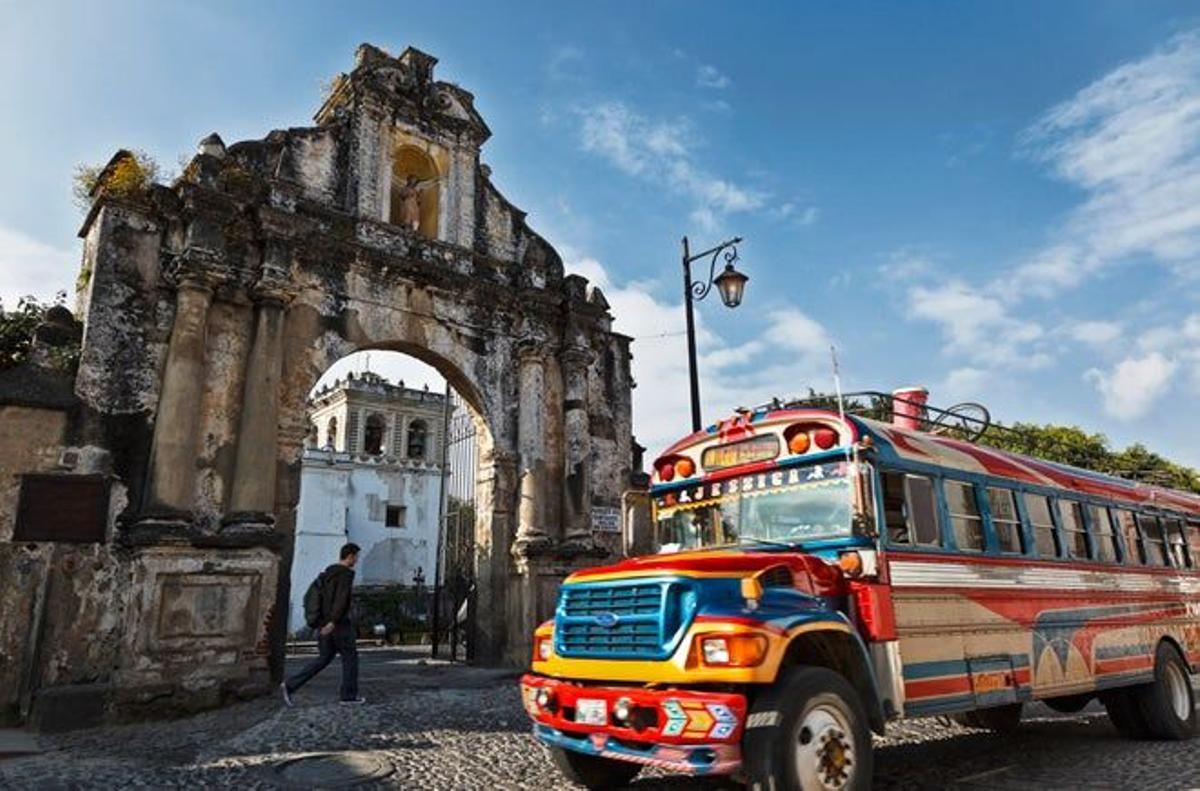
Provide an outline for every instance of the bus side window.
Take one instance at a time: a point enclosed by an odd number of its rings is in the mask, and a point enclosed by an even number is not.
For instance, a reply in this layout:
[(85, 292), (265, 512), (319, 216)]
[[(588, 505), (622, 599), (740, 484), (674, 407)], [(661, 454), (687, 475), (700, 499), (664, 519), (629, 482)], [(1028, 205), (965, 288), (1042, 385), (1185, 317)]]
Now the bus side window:
[(1042, 495), (1026, 492), (1024, 498), (1027, 512), (1029, 517), (1035, 540), (1035, 547), (1039, 556), (1053, 558), (1059, 556), (1055, 536), (1054, 526), (1048, 497)]
[(884, 472), (881, 476), (883, 483), (885, 517), (889, 541), (894, 544), (940, 545), (939, 529), (936, 504), (932, 482), (928, 477), (891, 472)]
[(1142, 565), (1147, 562), (1145, 547), (1140, 538), (1133, 515), (1130, 511), (1113, 509), (1112, 513), (1119, 531), (1123, 539), (1125, 548), (1125, 563), (1132, 565)]
[(1187, 532), (1189, 544), (1189, 559), (1191, 568), (1200, 568), (1200, 521), (1189, 521), (1187, 527)]
[(1106, 508), (1090, 503), (1087, 507), (1089, 519), (1091, 523), (1094, 546), (1097, 560), (1114, 563), (1117, 559), (1117, 552), (1116, 541), (1112, 525)]
[(1186, 551), (1186, 539), (1183, 533), (1183, 525), (1181, 519), (1172, 517), (1163, 519), (1162, 523), (1166, 537), (1168, 552), (1176, 568), (1184, 568), (1188, 567)]
[(1059, 500), (1062, 523), (1064, 541), (1070, 557), (1081, 559), (1087, 559), (1089, 555), (1088, 550), (1086, 532), (1080, 503), (1068, 500)]
[(946, 479), (944, 486), (947, 506), (957, 546), (960, 550), (975, 551), (984, 551), (984, 540), (982, 518), (980, 514), (974, 485)]
[(1024, 553), (1022, 532), (1013, 492), (1007, 489), (990, 487), (986, 489), (992, 523), (999, 545), (999, 551), (1009, 553)]
[(910, 531), (919, 545), (941, 546), (938, 510), (932, 479), (924, 476), (906, 475), (905, 480), (906, 498)]
[(1165, 543), (1158, 520), (1155, 516), (1146, 514), (1137, 514), (1137, 522), (1143, 537), (1144, 554), (1148, 565), (1165, 566), (1169, 565)]
[(884, 471), (880, 475), (882, 483), (882, 489), (884, 508), (884, 518), (889, 544), (907, 544), (912, 543), (907, 522), (905, 500), (905, 476), (900, 473)]

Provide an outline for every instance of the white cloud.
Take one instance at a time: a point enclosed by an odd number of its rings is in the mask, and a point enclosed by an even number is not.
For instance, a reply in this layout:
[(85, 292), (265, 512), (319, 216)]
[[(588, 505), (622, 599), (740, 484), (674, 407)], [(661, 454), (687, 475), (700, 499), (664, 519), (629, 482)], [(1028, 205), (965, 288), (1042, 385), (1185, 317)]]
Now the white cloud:
[(41, 242), (17, 230), (0, 225), (0, 299), (6, 308), (13, 308), (22, 296), (35, 296), (44, 300), (52, 299), (58, 291), (66, 291), (70, 296), (73, 292), (73, 284), (79, 266), (80, 254), (76, 250), (59, 248)]
[(601, 156), (625, 173), (665, 187), (674, 194), (693, 202), (692, 219), (706, 231), (715, 228), (723, 215), (760, 209), (768, 196), (760, 191), (740, 186), (731, 181), (714, 175), (696, 164), (692, 141), (696, 138), (691, 123), (685, 119), (652, 120), (634, 111), (622, 102), (609, 101), (581, 111), (581, 140), (584, 150)]
[(584, 60), (584, 50), (574, 45), (567, 44), (558, 47), (552, 52), (547, 64), (547, 74), (551, 80), (561, 81), (573, 78), (575, 76), (573, 68)]
[(1037, 343), (1045, 334), (1037, 323), (1015, 319), (1000, 299), (981, 293), (962, 281), (954, 280), (938, 286), (917, 285), (907, 291), (911, 317), (928, 320), (940, 325), (947, 343), (946, 350), (990, 367), (1001, 366), (1025, 369), (1037, 369), (1049, 364), (1052, 358)]
[(1123, 328), (1121, 323), (1112, 321), (1079, 321), (1066, 327), (1066, 331), (1069, 337), (1078, 342), (1096, 346), (1105, 346), (1118, 340), (1123, 335)]
[(989, 371), (975, 367), (967, 366), (954, 369), (948, 374), (946, 378), (936, 389), (937, 398), (944, 399), (946, 403), (967, 400), (978, 400), (982, 395), (990, 390), (990, 385), (994, 375)]
[(696, 79), (697, 85), (701, 87), (720, 90), (728, 87), (731, 83), (729, 77), (722, 73), (715, 67), (711, 65), (702, 65), (698, 67)]
[(1086, 372), (1085, 379), (1093, 385), (1102, 397), (1105, 411), (1113, 417), (1124, 420), (1132, 420), (1145, 416), (1159, 398), (1165, 394), (1178, 367), (1177, 363), (1157, 351), (1145, 356), (1126, 358), (1107, 371), (1094, 368)]
[(1174, 37), (1165, 47), (1139, 60), (1122, 65), (1044, 114), (1022, 137), (1023, 148), (1032, 158), (1049, 166), (1058, 177), (1084, 190), (1085, 198), (1056, 233), (1056, 240), (1017, 269), (1014, 282), (1018, 289), (1044, 297), (1081, 284), (1093, 274), (1123, 262), (1149, 259), (1170, 267), (1180, 274), (1195, 274), (1200, 248), (1200, 33), (1194, 31)]

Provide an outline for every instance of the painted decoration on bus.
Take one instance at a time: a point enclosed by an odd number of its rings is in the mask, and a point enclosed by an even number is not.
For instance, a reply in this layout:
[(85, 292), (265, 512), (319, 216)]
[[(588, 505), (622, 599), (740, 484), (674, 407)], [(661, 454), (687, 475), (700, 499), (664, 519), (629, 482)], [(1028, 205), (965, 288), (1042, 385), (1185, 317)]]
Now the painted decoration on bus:
[(763, 435), (734, 443), (711, 447), (705, 450), (702, 455), (702, 464), (705, 469), (711, 471), (762, 461), (775, 459), (779, 455), (780, 449), (778, 437), (774, 435)]
[(705, 483), (655, 497), (655, 508), (660, 540), (664, 547), (686, 548), (715, 544), (734, 543), (743, 539), (768, 541), (806, 541), (848, 536), (851, 528), (852, 474), (855, 464), (839, 461), (749, 475), (735, 479)]

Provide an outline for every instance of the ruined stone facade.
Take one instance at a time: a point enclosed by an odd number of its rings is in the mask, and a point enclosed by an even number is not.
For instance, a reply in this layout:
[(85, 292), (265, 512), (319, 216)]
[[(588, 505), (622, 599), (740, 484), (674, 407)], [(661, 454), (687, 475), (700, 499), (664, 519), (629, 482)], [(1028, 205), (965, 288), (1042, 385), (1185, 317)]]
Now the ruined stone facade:
[[(337, 358), (364, 348), (410, 353), (439, 370), (474, 412), (480, 445), (476, 506), (477, 658), (484, 663), (524, 664), (533, 626), (551, 613), (558, 581), (571, 567), (619, 550), (620, 535), (593, 533), (592, 516), (620, 509), (631, 466), (629, 339), (613, 333), (604, 296), (579, 276), (565, 276), (559, 256), (492, 184), (479, 150), (490, 133), (465, 90), (433, 79), (434, 58), (410, 48), (397, 58), (364, 44), (352, 72), (338, 78), (311, 127), (274, 131), (263, 139), (229, 145), (210, 135), (176, 183), (119, 198), (105, 192), (103, 175), (83, 230), (84, 258), (77, 310), (84, 327), (73, 402), (31, 414), (5, 411), (3, 432), (16, 432), (25, 454), (0, 473), (100, 476), (108, 487), (102, 543), (12, 542), (19, 484), (0, 485), (0, 578), (5, 579), (0, 649), (5, 712), (49, 710), (56, 697), (112, 713), (138, 706), (211, 705), (229, 696), (260, 693), (280, 674), (301, 458), (308, 432), (307, 397), (318, 378)], [(394, 224), (393, 201), (416, 200), (416, 230)]]

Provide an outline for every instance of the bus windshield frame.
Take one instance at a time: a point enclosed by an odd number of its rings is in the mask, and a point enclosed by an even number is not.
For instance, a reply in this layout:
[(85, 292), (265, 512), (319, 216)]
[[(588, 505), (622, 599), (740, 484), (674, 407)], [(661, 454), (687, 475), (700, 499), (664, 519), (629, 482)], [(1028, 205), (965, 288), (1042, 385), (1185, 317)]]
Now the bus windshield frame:
[(840, 458), (817, 460), (810, 464), (745, 474), (656, 494), (652, 497), (656, 544), (661, 553), (752, 543), (800, 546), (809, 543), (855, 538), (864, 502), (869, 503), (873, 471), (870, 464)]

